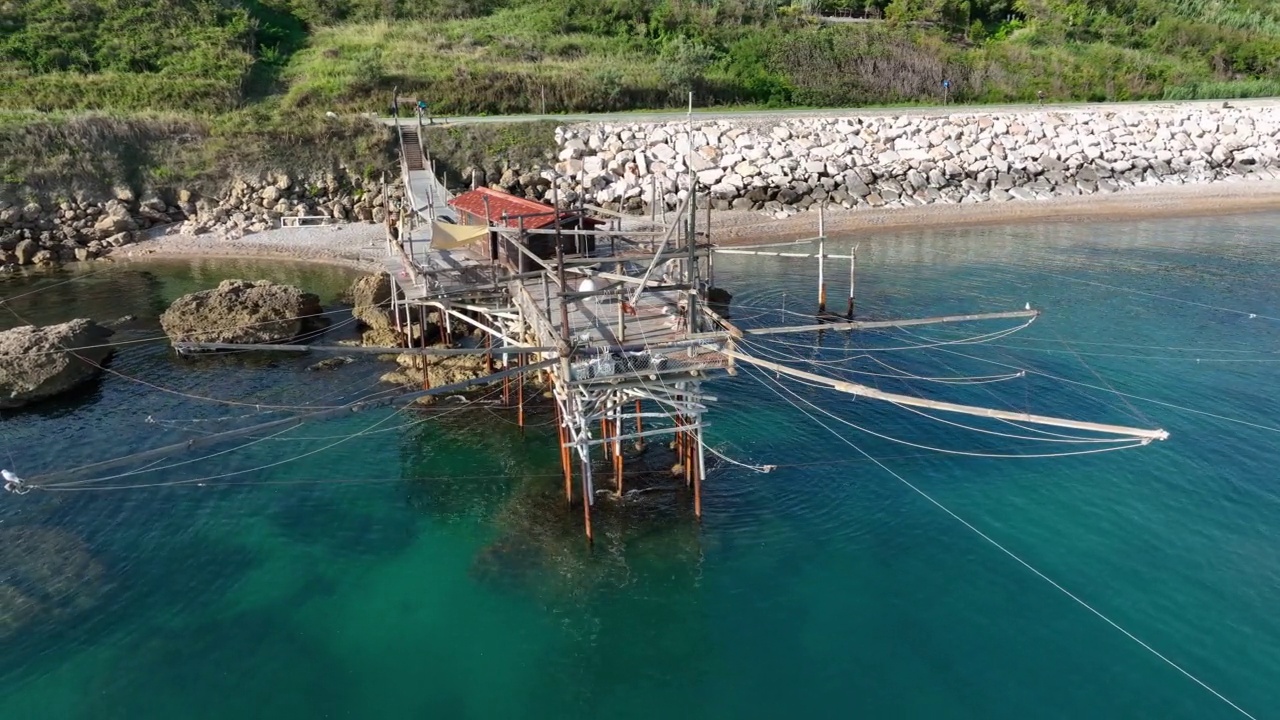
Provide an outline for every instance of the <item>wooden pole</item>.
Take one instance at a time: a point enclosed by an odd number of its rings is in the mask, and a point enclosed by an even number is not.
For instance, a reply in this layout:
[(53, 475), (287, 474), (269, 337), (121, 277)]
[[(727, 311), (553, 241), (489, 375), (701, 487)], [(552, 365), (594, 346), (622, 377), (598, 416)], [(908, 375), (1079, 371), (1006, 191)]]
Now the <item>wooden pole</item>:
[(624, 458), (621, 440), (622, 419), (621, 397), (614, 410), (615, 418), (615, 425), (619, 432), (615, 436), (615, 446), (614, 450), (615, 464), (616, 486), (617, 493), (621, 496), (624, 490)]
[(638, 399), (635, 401), (636, 421), (636, 432), (641, 434), (642, 430), (641, 409), (642, 405), (642, 401)]
[[(420, 341), (420, 347), (426, 348), (427, 311), (424, 305), (419, 305)], [(424, 353), (420, 361), (420, 365), (423, 375), (423, 389), (428, 390), (431, 388), (428, 369)]]
[(565, 275), (564, 255), (561, 228), (558, 182), (553, 187), (553, 203), (556, 213), (555, 228), (556, 232), (555, 237), (557, 264), (557, 271), (560, 290), (561, 338), (567, 350), (570, 340), (570, 330), (567, 300), (564, 296), (567, 286)]
[(694, 503), (695, 517), (700, 520), (702, 516), (701, 485), (704, 461), (704, 457), (702, 447), (702, 430), (700, 424), (698, 428), (695, 432), (696, 452), (696, 463), (693, 469), (694, 485)]
[(558, 399), (555, 403), (560, 455), (564, 479), (566, 498), (567, 503), (572, 504), (572, 471), (571, 460), (567, 446), (568, 435), (563, 412)]
[(823, 206), (820, 202), (819, 207), (819, 241), (818, 264), (818, 309), (819, 313), (825, 312), (827, 288), (825, 278), (825, 223)]
[[(518, 415), (518, 424), (522, 437), (524, 433), (524, 406), (523, 399), (524, 395), (523, 390), (525, 379), (523, 372), (517, 376), (517, 393)], [(524, 363), (524, 358), (523, 354), (517, 354), (516, 359), (517, 367), (523, 367)]]
[(851, 253), (850, 260), (849, 290), (846, 316), (848, 320), (852, 321), (854, 316), (855, 291), (856, 273), (856, 254)]
[(657, 206), (660, 201), (657, 194), (657, 174), (651, 174), (651, 223), (656, 223), (657, 219)]
[(915, 396), (886, 392), (870, 386), (839, 380), (800, 370), (732, 350), (724, 350), (726, 356), (781, 374), (823, 385), (844, 393), (897, 404), (974, 416), (999, 419), (1032, 424), (1083, 430), (1091, 432), (1124, 436), (1143, 441), (1166, 440), (1170, 434), (1162, 429), (1146, 429), (1042, 416), (1025, 413), (923, 399)]

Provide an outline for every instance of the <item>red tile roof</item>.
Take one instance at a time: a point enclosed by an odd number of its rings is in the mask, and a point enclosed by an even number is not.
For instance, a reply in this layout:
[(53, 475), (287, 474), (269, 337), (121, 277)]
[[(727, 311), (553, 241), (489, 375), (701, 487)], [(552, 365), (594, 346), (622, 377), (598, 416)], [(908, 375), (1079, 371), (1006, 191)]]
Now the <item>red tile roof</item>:
[[(486, 218), (486, 197), (487, 201), (487, 217), (494, 223), (501, 223), (504, 211), (508, 217), (506, 225), (510, 227), (520, 226), (519, 216), (524, 216), (523, 227), (530, 229), (536, 229), (552, 226), (556, 218), (552, 206), (486, 187), (481, 187), (463, 193), (450, 200), (448, 204), (477, 218)], [(599, 225), (599, 221), (589, 218), (584, 218), (584, 223), (590, 226)], [(564, 218), (574, 217), (577, 213), (563, 212), (559, 217)]]

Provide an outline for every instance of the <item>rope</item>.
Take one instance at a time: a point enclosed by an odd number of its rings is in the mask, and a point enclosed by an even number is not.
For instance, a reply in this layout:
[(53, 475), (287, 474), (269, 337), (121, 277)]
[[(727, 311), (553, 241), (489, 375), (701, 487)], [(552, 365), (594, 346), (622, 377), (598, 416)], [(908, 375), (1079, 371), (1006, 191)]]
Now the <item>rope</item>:
[(969, 426), (932, 415), (911, 407), (897, 403), (891, 402), (894, 406), (941, 423), (975, 432), (1013, 439), (1020, 439), (1041, 442), (1087, 444), (1110, 444), (1131, 442), (1130, 438), (1109, 439), (1105, 438), (1091, 438), (1064, 436), (1057, 438), (1023, 436), (1005, 433)]
[(793, 406), (816, 423), (878, 466), (907, 487), (944, 512), (1075, 602), (1086, 609), (1152, 654), (1206, 690), (1250, 720), (1257, 720), (1256, 718), (1203, 681), (1161, 653), (1110, 618), (989, 536), (872, 456), (860, 447), (792, 402)]
[[(24, 357), (60, 354), (66, 352), (158, 342), (170, 340), (167, 335), (158, 335), (145, 338), (80, 346), (62, 347), (58, 350), (51, 350), (35, 352), (0, 354), (0, 358), (11, 357)], [(313, 317), (350, 312), (349, 308), (341, 308), (312, 315), (287, 317), (275, 320), (232, 326), (226, 329), (238, 330), (276, 323)], [(340, 323), (300, 335), (298, 339), (325, 333), (354, 321), (354, 317)], [(27, 325), (34, 325), (28, 321), (20, 317), (20, 321)], [(251, 352), (249, 351), (224, 351), (224, 355), (234, 352)], [(1, 306), (8, 301), (0, 301)], [(12, 308), (7, 308), (16, 315)]]
[[(1012, 328), (1008, 328), (1001, 330), (960, 340), (931, 342), (924, 344), (889, 347), (864, 347), (849, 350), (861, 353), (927, 349), (939, 346), (984, 344), (1007, 336), (1020, 331), (1031, 325), (1036, 317), (1031, 317), (1027, 322)], [(809, 345), (791, 342), (771, 337), (770, 342), (781, 344), (804, 349), (818, 349), (831, 350), (819, 345)], [(869, 330), (878, 334), (888, 335), (876, 329)], [(906, 333), (905, 329), (899, 329)]]
[[(1134, 399), (1213, 418), (1271, 432), (1280, 433), (1280, 427), (1264, 425), (1175, 404), (1120, 391), (1072, 380), (1029, 368), (1022, 368), (1026, 372), (1067, 383), (1106, 392), (1112, 392), (1117, 395), (1127, 398)], [(943, 349), (944, 352), (1004, 367), (1019, 369), (1015, 366), (950, 350)]]
[(704, 443), (703, 448), (715, 456), (728, 463), (762, 474), (769, 473), (778, 468), (778, 465), (771, 464), (761, 465), (752, 465), (736, 461)]
[(1022, 453), (1002, 454), (955, 450), (921, 444), (882, 434), (858, 425), (837, 416), (824, 409), (812, 404), (761, 371), (747, 371), (754, 375), (758, 374), (777, 384), (793, 396), (836, 421), (867, 434), (892, 442), (915, 448), (946, 454), (970, 457), (995, 458), (1023, 458), (1027, 459), (1050, 458), (1104, 453), (1147, 445), (1149, 440), (1136, 440), (1124, 445), (1103, 448), (1057, 453)]
[(85, 278), (105, 272), (114, 268), (107, 266), (99, 269), (84, 273), (75, 277), (48, 285), (39, 287), (25, 293), (6, 298), (0, 299), (0, 304), (6, 303), (43, 292), (56, 287), (81, 280)]
[[(807, 363), (818, 366), (834, 366), (841, 363), (865, 358), (901, 374), (874, 373), (870, 371), (841, 368), (846, 372), (860, 375), (898, 379), (911, 379), (942, 384), (969, 385), (1000, 382), (1021, 377), (1021, 372), (1002, 375), (942, 378), (918, 376), (902, 370), (865, 353), (836, 360), (821, 360), (806, 358), (790, 353), (786, 353), (742, 338), (739, 342), (770, 359), (779, 360), (788, 360)], [(819, 346), (813, 346), (817, 349), (826, 349)]]
[(80, 486), (73, 486), (69, 483), (46, 486), (34, 486), (38, 489), (53, 492), (99, 491), (151, 488), (204, 483), (208, 481), (246, 474), (276, 467), (312, 456), (369, 433), (374, 428), (405, 412), (409, 405), (396, 410), (364, 429), (317, 449), (275, 462), (253, 468), (197, 478), (167, 482), (161, 482), (138, 485), (94, 486), (90, 487)]
[(1260, 318), (1280, 322), (1280, 317), (1271, 316), (1263, 314), (1181, 299), (1150, 292), (1121, 287), (1095, 281), (1072, 277), (1033, 268), (1026, 268), (1030, 271), (1057, 278), (1091, 285), (1133, 294), (1141, 295), (1176, 303), (1183, 304), (1245, 316), (1249, 319)]

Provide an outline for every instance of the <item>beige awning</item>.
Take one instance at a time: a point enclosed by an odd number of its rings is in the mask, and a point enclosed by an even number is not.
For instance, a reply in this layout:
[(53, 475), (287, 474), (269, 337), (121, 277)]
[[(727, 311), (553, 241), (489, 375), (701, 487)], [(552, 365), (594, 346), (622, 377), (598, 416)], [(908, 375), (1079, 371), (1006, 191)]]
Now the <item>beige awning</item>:
[(487, 236), (489, 229), (485, 226), (467, 226), (443, 223), (434, 220), (431, 224), (432, 234), (430, 247), (434, 250), (446, 250), (455, 249), (470, 244)]

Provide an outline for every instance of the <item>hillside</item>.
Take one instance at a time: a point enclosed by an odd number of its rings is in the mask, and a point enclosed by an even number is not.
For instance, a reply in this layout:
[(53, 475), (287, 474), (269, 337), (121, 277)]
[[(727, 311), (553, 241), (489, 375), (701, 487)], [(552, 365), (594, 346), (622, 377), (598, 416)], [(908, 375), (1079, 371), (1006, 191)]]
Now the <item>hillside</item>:
[[(0, 0), (0, 109), (154, 111), (217, 114), (260, 103), (286, 114), (297, 110), (384, 111), (393, 86), (428, 97), (442, 114), (584, 111), (681, 105), (692, 88), (701, 104), (838, 105), (938, 102), (943, 78), (950, 80), (952, 100), (978, 102), (1032, 100), (1042, 90), (1050, 100), (1111, 100), (1276, 94), (1280, 86), (1280, 2), (1252, 0)], [(862, 22), (820, 22), (816, 14), (880, 18)]]
[[(0, 0), (0, 184), (52, 188), (92, 177), (104, 183), (159, 184), (211, 182), (254, 169), (321, 170), (338, 162), (369, 176), (395, 167), (389, 134), (381, 127), (345, 117), (347, 113), (386, 112), (393, 88), (430, 101), (436, 114), (521, 114), (683, 107), (691, 89), (700, 106), (826, 107), (940, 102), (945, 78), (950, 102), (1033, 102), (1040, 92), (1050, 101), (1221, 98), (1280, 95), (1280, 4), (1269, 0)], [(509, 132), (454, 139), (467, 157), (504, 151), (529, 133)]]

